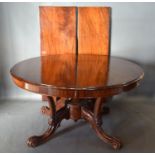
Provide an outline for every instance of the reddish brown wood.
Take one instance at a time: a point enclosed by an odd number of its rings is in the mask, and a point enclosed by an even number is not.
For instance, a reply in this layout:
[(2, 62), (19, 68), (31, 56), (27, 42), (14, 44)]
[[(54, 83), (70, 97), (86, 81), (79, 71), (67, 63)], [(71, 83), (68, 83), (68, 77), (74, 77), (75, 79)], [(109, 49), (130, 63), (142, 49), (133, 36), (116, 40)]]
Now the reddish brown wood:
[[(41, 57), (26, 60), (15, 65), (10, 71), (13, 80), (18, 87), (43, 95), (47, 98), (49, 105), (41, 108), (42, 113), (50, 117), (49, 128), (43, 135), (30, 137), (27, 142), (28, 146), (35, 147), (49, 140), (55, 131), (60, 125), (61, 121), (64, 119), (70, 119), (77, 120), (82, 118), (89, 122), (99, 137), (101, 139), (107, 143), (111, 144), (114, 149), (118, 149), (122, 146), (120, 140), (106, 134), (101, 127), (102, 123), (102, 114), (109, 112), (109, 109), (103, 105), (105, 105), (105, 99), (134, 88), (138, 85), (144, 74), (142, 69), (137, 65), (126, 60), (109, 56), (110, 42), (110, 7), (81, 7), (77, 9), (74, 7), (40, 7), (40, 21), (41, 43)], [(82, 103), (80, 101), (88, 99), (92, 102)], [(78, 52), (78, 56), (74, 54)]]
[(102, 124), (101, 119), (102, 121), (101, 116), (102, 118), (102, 113), (103, 109), (102, 111), (104, 104), (102, 104), (106, 101), (105, 100), (104, 98), (97, 98), (95, 103), (94, 110), (94, 117), (96, 118), (96, 122), (99, 126), (100, 125)]
[[(45, 6), (47, 7), (40, 7), (40, 21), (41, 43), (41, 55), (61, 54), (68, 53), (75, 53), (76, 51), (76, 46), (78, 46), (78, 53), (90, 54), (94, 54), (109, 55), (110, 41), (110, 7), (79, 7), (77, 10), (77, 17), (76, 14), (76, 8), (74, 7), (53, 7), (49, 6), (49, 7)], [(76, 39), (76, 33), (78, 34), (77, 37), (77, 42)]]
[(70, 109), (70, 119), (77, 121), (78, 120), (81, 118), (81, 107), (79, 103), (78, 99), (73, 99), (72, 102), (73, 103), (69, 105)]
[[(11, 70), (11, 74), (14, 81), (18, 86), (24, 89), (37, 93), (50, 96), (56, 96), (67, 98), (86, 98), (109, 97), (118, 94), (124, 91), (128, 91), (134, 88), (138, 85), (144, 74), (142, 69), (137, 65), (124, 59), (112, 57), (109, 58), (109, 61), (106, 61), (108, 56), (86, 55), (79, 55), (77, 62), (75, 55), (69, 54), (70, 55), (66, 54), (62, 55), (56, 55), (44, 57), (40, 57), (26, 60), (15, 65)], [(44, 77), (44, 80), (41, 78)]]
[(40, 7), (40, 22), (41, 42), (41, 55), (61, 54), (68, 53), (75, 53), (76, 49), (76, 40), (75, 42), (76, 34), (76, 11), (75, 7), (55, 7), (47, 6), (45, 7)]
[(30, 137), (27, 141), (27, 145), (30, 147), (35, 147), (41, 144), (46, 142), (50, 139), (51, 139), (55, 131), (60, 125), (61, 121), (64, 119), (69, 119), (69, 109), (66, 107), (59, 109), (61, 110), (56, 111), (55, 106), (55, 105), (54, 101), (52, 97), (47, 97), (50, 106), (52, 111), (54, 112), (52, 112), (53, 116), (52, 114), (52, 119), (53, 120), (49, 121), (49, 127), (46, 132), (39, 136), (34, 136)]
[[(113, 57), (94, 55), (86, 55), (81, 54), (77, 57), (72, 54), (64, 54), (60, 55), (47, 56), (26, 60), (15, 65), (11, 70), (11, 74), (14, 81), (16, 85), (24, 89), (48, 96), (49, 107), (42, 108), (45, 114), (53, 118), (50, 124), (50, 128), (41, 136), (34, 136), (28, 139), (28, 146), (34, 147), (43, 143), (49, 140), (52, 136), (54, 132), (60, 124), (61, 120), (65, 118), (69, 119), (77, 120), (83, 118), (91, 124), (96, 133), (101, 139), (107, 143), (111, 144), (114, 149), (118, 149), (121, 147), (121, 143), (118, 139), (108, 135), (102, 130), (101, 126), (102, 122), (101, 118), (104, 111), (101, 110), (105, 108), (104, 107), (105, 99), (109, 97), (120, 93), (123, 91), (128, 91), (136, 87), (139, 82), (143, 77), (144, 74), (141, 68), (137, 65), (133, 63), (123, 59)], [(95, 104), (82, 104), (78, 101), (81, 99), (93, 98), (97, 98)], [(58, 96), (62, 99), (57, 100), (62, 102), (64, 96), (63, 107), (56, 110), (55, 106), (57, 101), (56, 96)], [(44, 80), (41, 78), (44, 77)], [(49, 97), (54, 96), (56, 97)]]
[[(40, 34), (41, 52), (41, 56), (45, 56), (55, 54), (74, 53), (76, 53), (76, 11), (75, 7), (60, 7), (44, 6), (46, 7), (41, 7), (39, 8), (40, 12)], [(43, 100), (45, 101), (47, 100), (46, 96), (42, 96)], [(46, 81), (45, 76), (43, 76), (42, 79)]]
[(81, 54), (90, 54), (109, 55), (110, 41), (110, 8), (108, 7), (79, 7), (78, 10), (78, 53)]
[[(41, 43), (41, 55), (61, 54), (66, 53), (73, 53), (77, 52), (80, 53), (108, 55), (109, 54), (110, 40), (110, 8), (108, 7), (81, 7), (77, 9), (77, 17), (76, 14), (76, 8), (74, 7), (40, 7), (40, 21)], [(46, 101), (46, 96), (43, 96), (43, 100)], [(81, 75), (79, 73), (79, 77), (83, 78), (82, 77)], [(76, 47), (78, 47), (78, 51), (76, 51)], [(77, 37), (76, 38), (76, 33), (78, 33)], [(46, 76), (43, 76), (43, 81), (45, 77)], [(81, 80), (79, 79), (79, 81), (83, 81)]]
[(120, 149), (122, 144), (121, 144), (120, 140), (117, 139), (117, 138), (110, 136), (104, 132), (104, 130), (100, 127), (102, 126), (98, 125), (98, 121), (97, 123), (93, 113), (90, 111), (84, 108), (82, 108), (82, 114), (83, 118), (91, 124), (92, 128), (93, 128), (100, 139), (109, 144), (111, 144), (114, 149)]
[[(50, 107), (50, 102), (48, 102), (49, 104), (49, 106), (42, 106), (41, 110), (42, 114), (49, 116), (52, 116), (53, 114), (52, 107)], [(58, 100), (54, 100), (54, 101), (56, 107), (56, 111), (57, 111), (64, 107), (65, 106), (65, 102), (67, 100), (64, 98), (62, 98)], [(48, 101), (48, 97), (46, 96), (47, 101)]]

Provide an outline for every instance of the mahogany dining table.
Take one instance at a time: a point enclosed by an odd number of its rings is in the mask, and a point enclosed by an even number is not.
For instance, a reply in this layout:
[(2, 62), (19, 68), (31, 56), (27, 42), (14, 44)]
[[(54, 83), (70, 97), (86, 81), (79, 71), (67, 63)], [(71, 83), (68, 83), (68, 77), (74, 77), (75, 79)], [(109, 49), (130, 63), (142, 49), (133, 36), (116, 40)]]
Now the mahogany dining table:
[[(50, 117), (49, 122), (49, 127), (46, 132), (39, 136), (33, 136), (29, 138), (27, 142), (28, 146), (35, 147), (41, 144), (46, 142), (51, 139), (53, 134), (60, 124), (63, 119), (71, 119), (76, 121), (80, 119), (84, 119), (91, 125), (98, 137), (106, 143), (110, 144), (115, 150), (121, 148), (122, 144), (119, 139), (109, 135), (103, 130), (104, 122), (102, 124), (102, 115), (107, 112), (108, 112), (108, 108), (106, 106), (106, 101), (113, 96), (130, 90), (138, 86), (144, 75), (143, 69), (135, 63), (125, 59), (117, 57), (88, 54), (54, 54), (56, 55), (42, 56), (33, 58), (22, 61), (16, 64), (11, 68), (10, 72), (13, 80), (16, 85), (21, 88), (42, 95), (46, 96), (49, 106), (42, 106), (42, 112)], [(56, 107), (59, 101), (63, 102), (65, 105), (57, 110)]]

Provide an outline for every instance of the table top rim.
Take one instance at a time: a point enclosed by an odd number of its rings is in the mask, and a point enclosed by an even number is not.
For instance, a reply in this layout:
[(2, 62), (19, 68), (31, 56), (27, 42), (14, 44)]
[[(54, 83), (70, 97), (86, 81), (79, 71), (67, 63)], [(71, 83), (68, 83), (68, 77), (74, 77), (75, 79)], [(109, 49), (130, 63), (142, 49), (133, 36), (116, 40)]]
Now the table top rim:
[[(142, 74), (138, 77), (127, 83), (116, 84), (114, 85), (106, 86), (102, 87), (104, 86), (86, 87), (62, 87), (51, 85), (41, 83), (41, 84), (36, 83), (32, 82), (29, 81), (21, 78), (17, 76), (12, 73), (12, 69), (17, 65), (18, 65), (23, 62), (28, 60), (41, 58), (42, 57), (46, 57), (60, 55), (64, 55), (62, 54), (55, 54), (51, 55), (45, 56), (40, 56), (34, 57), (27, 59), (21, 61), (17, 63), (10, 69), (10, 73), (12, 77), (18, 80), (27, 84), (33, 85), (38, 87), (41, 86), (53, 89), (64, 90), (72, 90), (77, 91), (84, 90), (88, 91), (95, 90), (100, 90), (111, 88), (124, 87), (131, 84), (135, 83), (139, 81), (144, 77), (144, 73), (142, 67), (140, 66), (135, 62), (131, 60), (129, 60), (126, 58), (121, 57), (117, 56), (106, 56), (106, 57), (118, 59), (124, 60), (134, 64), (135, 65), (137, 65), (141, 70)], [(93, 55), (91, 54), (79, 54), (82, 55)], [(73, 54), (66, 54), (69, 55), (75, 55)], [(97, 56), (99, 55), (95, 55), (93, 56)], [(100, 55), (103, 56), (105, 55)]]

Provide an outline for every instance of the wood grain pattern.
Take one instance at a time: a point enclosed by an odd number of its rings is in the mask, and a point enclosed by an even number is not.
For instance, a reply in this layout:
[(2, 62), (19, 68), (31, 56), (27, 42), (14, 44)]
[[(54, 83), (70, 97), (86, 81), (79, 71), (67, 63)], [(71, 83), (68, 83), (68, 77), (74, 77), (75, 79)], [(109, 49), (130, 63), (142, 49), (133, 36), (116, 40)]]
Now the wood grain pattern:
[[(41, 45), (41, 54), (42, 56), (54, 54), (73, 53), (77, 52), (76, 51), (76, 11), (75, 7), (51, 7), (47, 6), (45, 7), (40, 7), (40, 25), (41, 41), (40, 39)], [(43, 95), (43, 100), (47, 100), (45, 95), (44, 97)], [(42, 79), (46, 81), (48, 79)], [(50, 79), (52, 77), (51, 75)], [(46, 76), (42, 77), (43, 78)]]
[[(41, 81), (45, 84), (50, 84), (55, 85), (53, 84), (57, 83), (57, 85), (64, 85), (64, 81), (66, 84), (65, 88), (66, 87), (71, 84), (72, 85), (74, 86), (75, 84), (75, 55), (73, 54), (61, 54), (57, 56), (45, 56), (41, 57), (40, 66), (41, 64), (41, 72), (42, 79)], [(55, 69), (53, 71), (53, 68), (57, 68)]]
[[(108, 7), (79, 7), (78, 9), (77, 16), (78, 18), (76, 20), (76, 8), (74, 7), (40, 7), (40, 20), (41, 42), (41, 55), (61, 54), (66, 53), (75, 53), (76, 51), (76, 46), (78, 46), (78, 53), (91, 54), (96, 54), (107, 55), (109, 54), (110, 42), (110, 8)], [(76, 45), (76, 33), (78, 33), (78, 45)]]
[(109, 61), (107, 61), (108, 56), (79, 54), (78, 61), (74, 54), (57, 54), (59, 55), (54, 55), (34, 58), (23, 61), (15, 65), (11, 70), (11, 74), (15, 83), (20, 87), (27, 90), (42, 94), (48, 96), (52, 96), (70, 98), (81, 98), (102, 97), (106, 97), (118, 94), (123, 91), (127, 91), (137, 86), (139, 82), (143, 77), (144, 74), (142, 69), (137, 65), (129, 61), (119, 58), (114, 57), (110, 57)]
[(109, 54), (110, 40), (110, 8), (108, 7), (79, 7), (78, 10), (78, 53), (89, 54), (94, 54), (107, 55)]
[(96, 87), (100, 87), (102, 85), (107, 85), (109, 65), (109, 57), (107, 56), (97, 56), (97, 55), (93, 57), (90, 53), (90, 55), (86, 54), (79, 54), (78, 57), (77, 78), (76, 85), (79, 87), (89, 87), (93, 88), (94, 86)]
[(41, 43), (41, 55), (61, 54), (66, 53), (75, 53), (76, 47), (76, 40), (75, 42), (76, 34), (76, 11), (75, 7), (50, 7), (45, 6), (47, 7), (40, 7), (40, 23)]
[[(102, 128), (102, 113), (109, 113), (109, 109), (104, 106), (107, 99), (110, 97), (125, 91), (135, 88), (143, 77), (144, 75), (143, 70), (137, 65), (121, 58), (109, 57), (110, 37), (110, 8), (99, 7), (83, 7), (78, 9), (78, 14), (75, 14), (77, 10), (73, 7), (41, 7), (40, 10), (41, 34), (41, 57), (34, 58), (23, 61), (15, 65), (10, 71), (15, 84), (21, 88), (46, 96), (48, 101), (48, 106), (43, 106), (41, 109), (42, 113), (50, 117), (48, 130), (40, 136), (33, 136), (28, 139), (27, 144), (31, 147), (35, 147), (46, 142), (51, 138), (63, 119), (71, 119), (75, 121), (80, 119), (84, 119), (89, 122), (99, 138), (110, 145), (115, 149), (120, 149), (122, 145), (120, 140), (107, 134)], [(75, 55), (77, 49), (79, 54)], [(83, 100), (88, 102), (81, 103)]]

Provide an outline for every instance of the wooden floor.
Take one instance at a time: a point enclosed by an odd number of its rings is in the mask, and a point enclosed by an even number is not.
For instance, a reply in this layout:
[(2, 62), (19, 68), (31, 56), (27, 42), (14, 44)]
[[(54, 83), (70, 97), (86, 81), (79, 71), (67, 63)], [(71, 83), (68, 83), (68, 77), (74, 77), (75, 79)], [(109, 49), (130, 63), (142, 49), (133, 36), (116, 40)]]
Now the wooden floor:
[[(32, 148), (28, 148), (25, 142), (28, 137), (32, 135), (42, 133), (47, 127), (46, 118), (40, 114), (40, 107), (44, 104), (40, 101), (16, 100), (0, 100), (0, 142), (1, 140), (0, 148), (0, 152), (115, 152), (109, 146), (105, 144), (94, 134), (92, 129), (84, 121), (80, 121), (75, 123), (72, 121), (63, 121), (60, 127), (51, 141), (34, 149)], [(124, 147), (120, 150), (116, 152), (155, 152), (155, 122), (154, 124), (155, 116), (154, 112), (155, 110), (155, 100), (150, 98), (138, 97), (128, 97), (124, 96), (126, 97), (114, 98), (112, 103), (108, 103), (111, 108), (111, 114), (104, 117), (103, 119), (105, 128), (109, 133), (120, 137), (124, 143)]]

